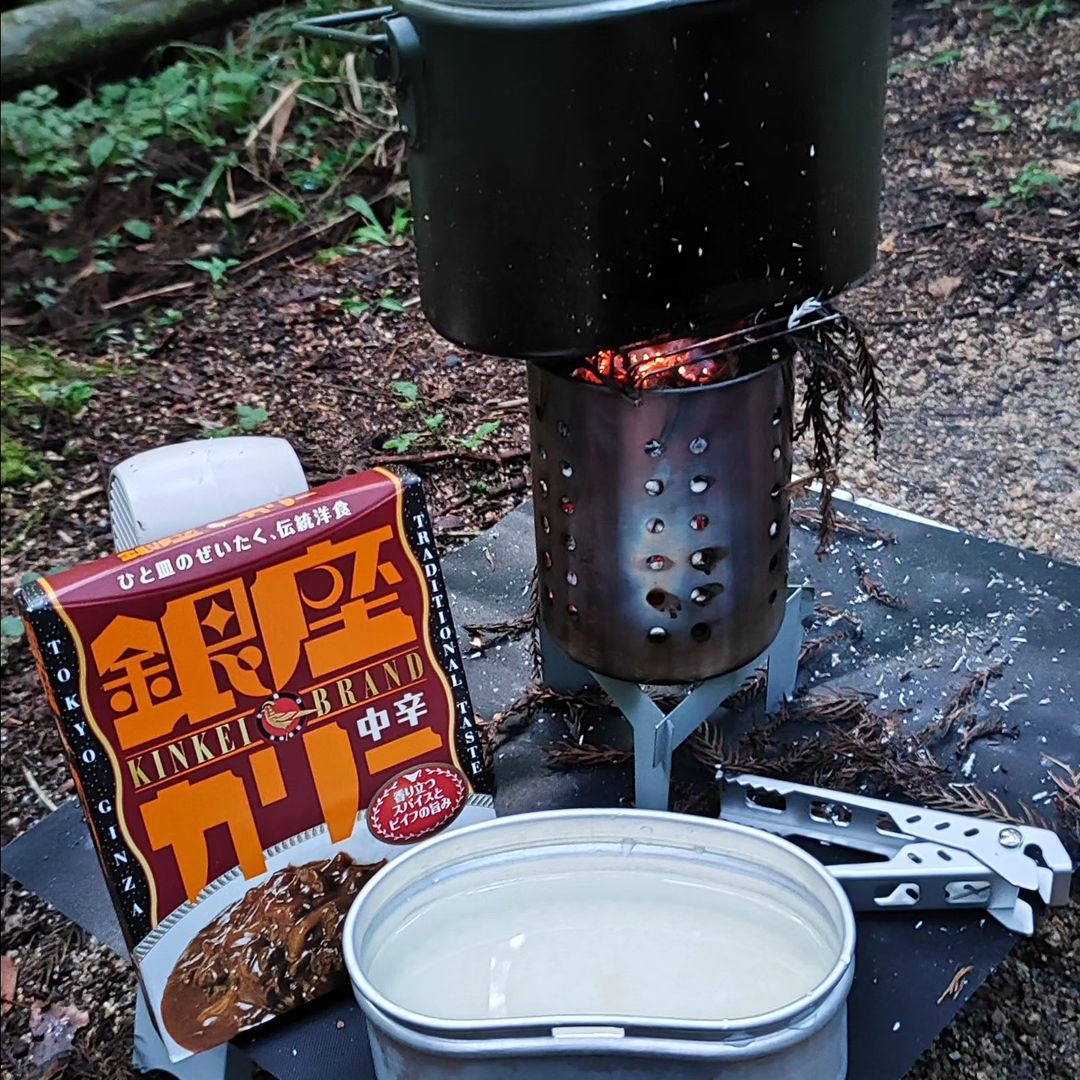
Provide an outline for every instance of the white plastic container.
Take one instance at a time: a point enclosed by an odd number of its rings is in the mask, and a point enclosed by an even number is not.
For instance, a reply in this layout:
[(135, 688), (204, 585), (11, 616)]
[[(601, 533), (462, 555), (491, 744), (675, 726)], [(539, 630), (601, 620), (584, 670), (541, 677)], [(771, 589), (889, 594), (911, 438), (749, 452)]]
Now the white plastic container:
[(112, 469), (109, 488), (110, 516), (115, 548), (120, 551), (182, 532), (188, 529), (309, 490), (303, 469), (292, 446), (285, 439), (262, 436), (235, 436), (165, 445), (130, 457)]
[(718, 821), (650, 811), (566, 810), (504, 818), (433, 838), (393, 862), (375, 877), (349, 912), (344, 931), (345, 962), (356, 996), (367, 1018), (378, 1080), (574, 1080), (601, 1076), (681, 1080), (841, 1080), (847, 1069), (846, 1000), (853, 975), (855, 923), (847, 897), (821, 864), (793, 845), (766, 833)]

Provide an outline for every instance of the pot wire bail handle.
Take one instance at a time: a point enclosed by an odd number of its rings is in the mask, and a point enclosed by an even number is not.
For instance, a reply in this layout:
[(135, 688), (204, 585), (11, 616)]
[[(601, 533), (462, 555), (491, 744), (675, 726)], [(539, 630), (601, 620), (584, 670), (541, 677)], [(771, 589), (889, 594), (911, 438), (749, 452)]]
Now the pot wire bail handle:
[(381, 21), (395, 13), (395, 9), (389, 5), (365, 10), (339, 13), (298, 21), (292, 25), (292, 32), (302, 37), (335, 41), (362, 48), (386, 45), (388, 39), (386, 33), (368, 34), (342, 28), (364, 23)]

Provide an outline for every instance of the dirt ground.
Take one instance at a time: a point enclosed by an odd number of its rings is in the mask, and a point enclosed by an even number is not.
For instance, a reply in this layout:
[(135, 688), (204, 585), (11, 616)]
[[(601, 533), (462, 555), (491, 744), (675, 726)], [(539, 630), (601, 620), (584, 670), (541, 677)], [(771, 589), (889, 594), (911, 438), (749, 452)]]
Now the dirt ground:
[[(1080, 562), (1080, 139), (1068, 126), (1070, 104), (1080, 97), (1080, 11), (1003, 33), (981, 3), (901, 4), (887, 103), (882, 239), (876, 271), (842, 305), (865, 326), (888, 383), (891, 407), (879, 461), (854, 450), (842, 473), (845, 486), (858, 492), (1051, 557)], [(290, 437), (314, 484), (375, 463), (386, 439), (416, 429), (419, 417), (444, 414), (438, 437), (415, 445), (414, 452), (442, 448), (497, 419), (501, 426), (472, 456), (418, 464), (445, 546), (456, 545), (491, 524), (525, 496), (527, 430), (523, 365), (464, 352), (437, 337), (418, 311), (414, 256), (407, 242), (321, 266), (301, 249), (218, 291), (187, 300), (183, 320), (143, 341), (132, 325), (108, 355), (120, 373), (98, 379), (98, 392), (75, 422), (45, 445), (54, 474), (33, 487), (3, 492), (3, 615), (14, 614), (10, 596), (24, 574), (105, 554), (111, 549), (103, 486), (111, 466), (133, 452), (235, 425), (238, 405), (267, 410), (258, 432)], [(2, 1076), (13, 1080), (46, 1075), (100, 1079), (129, 1076), (134, 983), (129, 966), (5, 879)], [(1080, 913), (1075, 905), (1043, 919), (1036, 937), (1021, 944), (912, 1072), (912, 1080), (1042, 1080), (1080, 1076)], [(73, 793), (59, 743), (23, 641), (3, 642), (3, 842), (14, 838)], [(50, 1004), (63, 1010), (76, 1034), (68, 1056), (54, 1055), (30, 1034)], [(390, 384), (397, 379), (418, 385), (421, 407), (406, 409)], [(340, 302), (354, 296), (374, 305), (359, 314)], [(377, 306), (389, 290), (402, 305)]]

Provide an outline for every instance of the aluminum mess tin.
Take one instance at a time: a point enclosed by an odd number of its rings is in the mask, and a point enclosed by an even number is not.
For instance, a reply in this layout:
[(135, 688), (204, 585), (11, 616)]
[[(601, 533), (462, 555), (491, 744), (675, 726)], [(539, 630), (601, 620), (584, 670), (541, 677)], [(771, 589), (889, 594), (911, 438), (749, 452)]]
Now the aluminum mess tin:
[[(719, 821), (655, 811), (586, 809), (549, 811), (502, 818), (431, 839), (391, 863), (373, 879), (348, 913), (343, 935), (345, 962), (356, 998), (366, 1016), (377, 1080), (453, 1077), (457, 1080), (562, 1080), (609, 1075), (625, 1080), (766, 1080), (841, 1080), (847, 1072), (846, 1002), (854, 972), (855, 923), (848, 897), (820, 863), (791, 843), (761, 831)], [(825, 973), (810, 990), (766, 1012), (736, 1019), (689, 1019), (644, 1015), (548, 1015), (449, 1019), (416, 1011), (390, 997), (378, 964), (380, 951), (423, 909), (505, 882), (535, 884), (578, 867), (581, 873), (611, 867), (638, 875), (666, 875), (681, 868), (729, 894), (746, 892), (745, 903), (777, 911), (776, 922), (802, 919), (826, 945)], [(654, 925), (651, 915), (618, 953), (628, 958)], [(659, 1004), (674, 987), (651, 975), (647, 981)], [(725, 971), (714, 970), (715, 980), (725, 980)]]

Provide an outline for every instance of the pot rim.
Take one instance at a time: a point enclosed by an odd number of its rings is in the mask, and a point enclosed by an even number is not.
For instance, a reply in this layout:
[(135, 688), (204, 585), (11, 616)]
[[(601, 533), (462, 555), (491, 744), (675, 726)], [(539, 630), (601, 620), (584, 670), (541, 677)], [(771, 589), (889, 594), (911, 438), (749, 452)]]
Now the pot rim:
[[(629, 1038), (674, 1039), (717, 1042), (763, 1038), (778, 1032), (794, 1031), (799, 1038), (812, 1032), (807, 1020), (822, 1011), (840, 1007), (847, 996), (838, 992), (853, 975), (856, 931), (853, 910), (845, 891), (820, 861), (786, 839), (737, 823), (660, 811), (608, 808), (572, 808), (513, 815), (446, 832), (422, 842), (389, 863), (375, 875), (349, 909), (343, 928), (343, 951), (347, 972), (361, 1006), (410, 1030), (454, 1041), (505, 1038), (552, 1038), (554, 1028), (618, 1028)], [(519, 1018), (454, 1020), (417, 1013), (390, 1000), (371, 983), (359, 962), (358, 929), (381, 885), (394, 876), (408, 878), (410, 867), (440, 847), (461, 847), (460, 855), (430, 868), (433, 874), (469, 862), (469, 838), (482, 834), (495, 835), (550, 825), (559, 836), (563, 823), (572, 821), (614, 825), (648, 824), (668, 831), (642, 842), (682, 849), (688, 855), (698, 846), (692, 838), (677, 836), (679, 829), (742, 836), (764, 848), (779, 849), (802, 864), (832, 898), (839, 913), (837, 957), (825, 976), (809, 992), (777, 1009), (754, 1016), (721, 1021), (605, 1015), (549, 1015)], [(509, 844), (481, 852), (492, 857), (530, 849)], [(575, 839), (549, 839), (543, 846), (575, 846)], [(565, 1040), (580, 1046), (577, 1038)]]
[(674, 8), (723, 3), (730, 7), (737, 7), (737, 0), (391, 0), (394, 8), (404, 16), (443, 23), (479, 25), (509, 29), (555, 23), (564, 24), (642, 14)]

